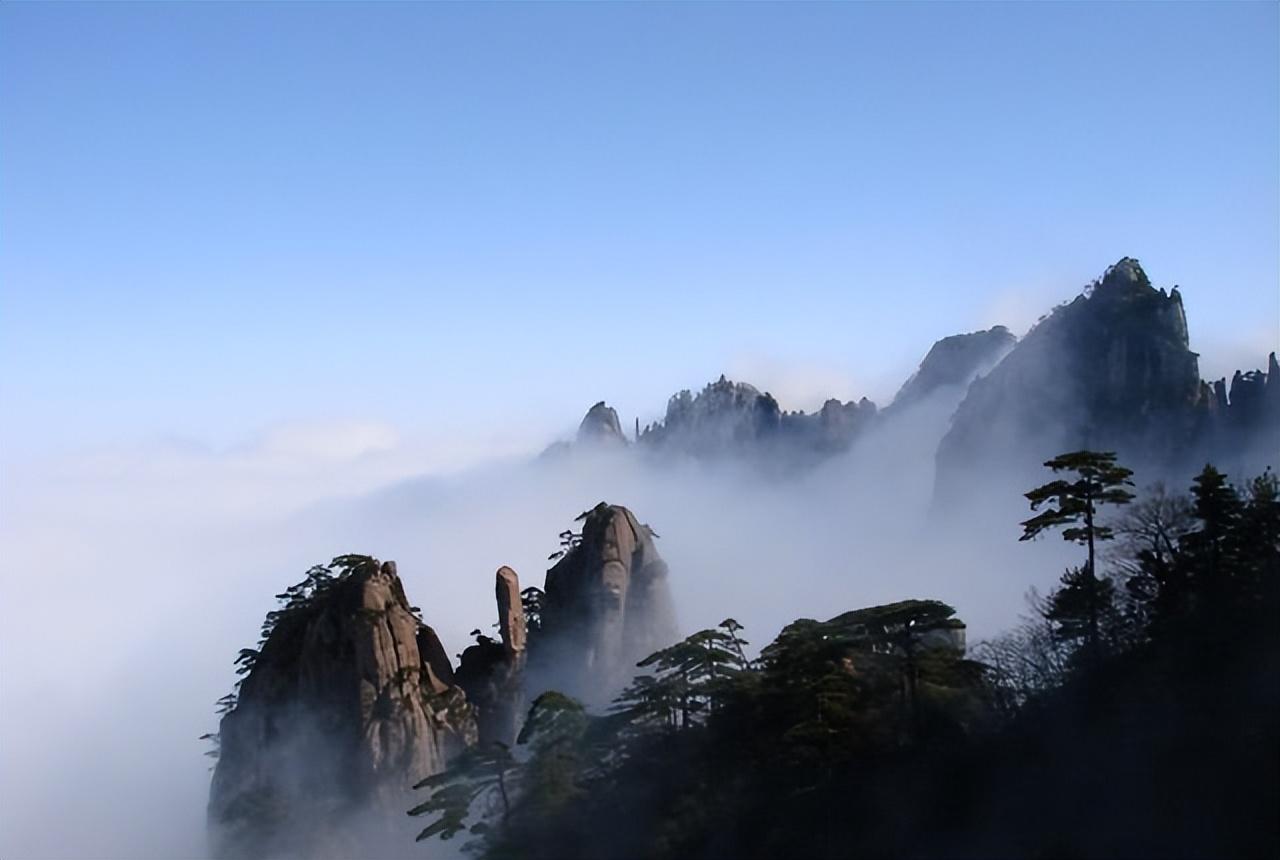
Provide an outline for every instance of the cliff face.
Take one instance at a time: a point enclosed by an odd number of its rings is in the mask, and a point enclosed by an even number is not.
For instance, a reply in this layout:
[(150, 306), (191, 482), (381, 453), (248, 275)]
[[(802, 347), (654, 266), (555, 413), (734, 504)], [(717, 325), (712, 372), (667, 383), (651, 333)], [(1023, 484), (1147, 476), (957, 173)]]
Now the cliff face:
[(215, 853), (227, 857), (341, 856), (344, 850), (341, 822), (350, 814), (385, 814), (390, 826), (402, 819), (406, 793), (416, 781), (442, 770), (448, 757), (476, 739), (475, 721), (438, 638), (412, 612), (393, 563), (347, 555), (330, 567), (313, 569), (306, 582), (285, 593), (290, 605), (269, 617), (261, 652), (243, 651), (240, 663), (247, 670), (234, 707), (223, 717), (219, 729), (220, 755), (212, 781), (208, 813)]
[(876, 418), (876, 405), (867, 399), (844, 403), (830, 398), (817, 413), (783, 412), (773, 397), (746, 383), (734, 382), (722, 376), (695, 395), (686, 389), (669, 399), (664, 419), (640, 432), (638, 441), (645, 450), (708, 459), (730, 456), (791, 465), (815, 462), (825, 456), (845, 450)]
[(616, 412), (612, 407), (607, 406), (604, 401), (599, 401), (590, 408), (579, 425), (576, 440), (579, 445), (625, 445), (627, 441)]
[(1280, 463), (1280, 364), (1273, 351), (1268, 357), (1267, 370), (1235, 371), (1229, 386), (1225, 379), (1201, 384), (1202, 432), (1196, 451), (1206, 460), (1211, 460), (1230, 473), (1253, 475), (1269, 466), (1275, 469)]
[[(874, 428), (881, 437), (905, 435), (936, 459), (936, 487), (944, 498), (962, 495), (971, 476), (1001, 472), (1017, 486), (1038, 476), (1041, 462), (1056, 454), (1083, 447), (1117, 451), (1128, 465), (1146, 473), (1145, 478), (1185, 479), (1191, 470), (1211, 460), (1234, 474), (1256, 473), (1280, 460), (1280, 368), (1273, 357), (1265, 370), (1237, 372), (1229, 382), (1201, 383), (1179, 290), (1156, 289), (1136, 259), (1122, 258), (1075, 299), (1052, 310), (1019, 342), (1003, 325), (937, 341), (888, 407), (879, 411), (873, 402), (828, 400), (817, 413), (783, 411), (769, 392), (721, 377), (698, 392), (682, 391), (669, 399), (663, 419), (637, 431), (633, 450), (652, 455), (745, 462), (785, 477), (860, 444)], [(626, 442), (616, 413), (601, 401), (582, 420), (577, 443), (558, 442), (546, 453), (561, 455), (574, 448)]]
[(640, 523), (627, 508), (601, 503), (582, 516), (582, 536), (547, 574), (536, 663), (542, 683), (593, 702), (610, 696), (635, 673), (635, 662), (677, 640), (673, 606), (667, 580), (668, 568), (656, 550), (652, 529)]
[(641, 434), (639, 441), (650, 449), (681, 453), (699, 457), (706, 457), (757, 449), (777, 438), (781, 425), (781, 412), (775, 398), (748, 384), (731, 382), (722, 375), (719, 380), (707, 386), (695, 396), (688, 390), (682, 391), (670, 398), (663, 421), (646, 428)]
[(1133, 466), (1168, 461), (1195, 436), (1201, 391), (1196, 354), (1189, 350), (1186, 321), (1179, 292), (1154, 288), (1135, 259), (1125, 258), (1113, 266), (1079, 298), (1055, 310), (1034, 328), (997, 366), (970, 386), (938, 451), (938, 487), (946, 494), (963, 481), (964, 470), (1002, 463), (1022, 467), (1035, 464), (1062, 451), (1084, 448), (1116, 450)]
[(899, 390), (886, 412), (896, 411), (920, 402), (943, 389), (965, 389), (977, 377), (991, 370), (1015, 345), (1017, 338), (1004, 326), (996, 326), (988, 330), (950, 336), (936, 342), (925, 356), (918, 369)]
[(456, 673), (437, 634), (414, 614), (393, 564), (364, 556), (344, 556), (309, 571), (306, 579), (278, 596), (282, 607), (267, 616), (259, 649), (245, 649), (237, 662), (244, 677), (236, 694), (228, 698), (218, 734), (220, 752), (210, 791), (208, 818), (214, 854), (230, 858), (331, 858), (369, 855), (371, 845), (403, 845), (411, 839), (404, 811), (412, 805), (412, 785), (443, 770), (454, 754), (473, 744), (514, 744), (531, 692), (553, 687), (593, 703), (606, 701), (634, 674), (636, 661), (677, 640), (665, 564), (655, 549), (653, 532), (625, 508), (602, 503), (582, 516), (582, 534), (549, 572), (530, 626), (516, 571), (502, 566), (494, 576), (499, 640), (474, 632), (477, 641), (463, 652)]

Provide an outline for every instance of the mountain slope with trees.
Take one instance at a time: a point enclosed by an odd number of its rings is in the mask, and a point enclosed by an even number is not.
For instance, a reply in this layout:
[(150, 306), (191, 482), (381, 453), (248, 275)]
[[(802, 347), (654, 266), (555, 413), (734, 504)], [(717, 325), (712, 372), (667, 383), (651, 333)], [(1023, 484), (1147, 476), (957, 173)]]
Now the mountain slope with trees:
[[(796, 620), (752, 661), (740, 626), (731, 618), (640, 661), (641, 674), (606, 713), (591, 713), (557, 692), (536, 699), (515, 747), (474, 755), (420, 785), (427, 798), (410, 812), (429, 819), (421, 838), (460, 837), (475, 855), (490, 858), (950, 857), (1272, 857), (1280, 842), (1275, 810), (1280, 807), (1280, 633), (1280, 489), (1270, 472), (1237, 489), (1207, 466), (1179, 506), (1158, 495), (1139, 501), (1111, 526), (1094, 519), (1102, 502), (1125, 505), (1127, 471), (1110, 455), (1083, 451), (1050, 460), (1046, 467), (1076, 474), (1026, 494), (1039, 511), (1026, 531), (1069, 525), (1063, 536), (1087, 545), (1084, 574), (1032, 603), (1035, 613), (1023, 626), (965, 655), (962, 626), (943, 603), (920, 599), (845, 613), (828, 621)], [(1101, 568), (1096, 541), (1115, 532), (1120, 546)]]

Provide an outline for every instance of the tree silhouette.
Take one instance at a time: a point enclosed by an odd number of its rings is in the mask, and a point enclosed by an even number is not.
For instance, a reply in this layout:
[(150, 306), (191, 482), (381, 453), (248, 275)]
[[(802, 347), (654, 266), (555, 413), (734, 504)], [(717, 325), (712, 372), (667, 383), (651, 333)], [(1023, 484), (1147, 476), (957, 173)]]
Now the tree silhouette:
[(1124, 488), (1131, 485), (1132, 471), (1117, 464), (1115, 453), (1081, 450), (1060, 455), (1043, 464), (1055, 473), (1072, 473), (1075, 479), (1057, 479), (1025, 493), (1033, 511), (1040, 511), (1037, 515), (1021, 523), (1024, 531), (1020, 540), (1032, 540), (1047, 530), (1061, 527), (1064, 540), (1088, 546), (1088, 557), (1085, 567), (1068, 571), (1062, 579), (1063, 587), (1050, 597), (1049, 617), (1060, 624), (1069, 635), (1083, 635), (1087, 654), (1096, 660), (1100, 643), (1099, 623), (1106, 601), (1110, 600), (1113, 589), (1105, 587), (1097, 575), (1096, 562), (1096, 543), (1114, 538), (1114, 529), (1097, 522), (1098, 509), (1103, 505), (1125, 505), (1133, 499), (1133, 494)]

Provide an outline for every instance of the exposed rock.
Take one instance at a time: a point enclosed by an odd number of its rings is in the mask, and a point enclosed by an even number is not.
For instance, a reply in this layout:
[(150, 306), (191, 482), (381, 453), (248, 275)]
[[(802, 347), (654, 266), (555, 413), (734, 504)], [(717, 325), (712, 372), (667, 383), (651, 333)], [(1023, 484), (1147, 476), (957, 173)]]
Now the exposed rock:
[(424, 673), (431, 690), (436, 693), (443, 693), (455, 685), (453, 670), (446, 651), (434, 630), (425, 624), (419, 627), (417, 634), (417, 644), (424, 667)]
[[(635, 432), (636, 449), (652, 455), (745, 462), (780, 476), (796, 474), (850, 448), (876, 427), (880, 438), (898, 438), (904, 431), (917, 448), (935, 451), (935, 487), (944, 499), (963, 491), (969, 475), (990, 475), (1003, 486), (1039, 476), (1042, 461), (1060, 452), (1081, 447), (1113, 449), (1145, 479), (1189, 479), (1189, 470), (1211, 460), (1237, 476), (1280, 464), (1280, 366), (1272, 356), (1265, 371), (1238, 372), (1231, 381), (1200, 382), (1197, 354), (1190, 350), (1186, 317), (1178, 288), (1156, 290), (1135, 258), (1119, 260), (1073, 301), (1052, 309), (1020, 343), (1004, 326), (938, 340), (884, 411), (865, 398), (855, 402), (826, 401), (818, 413), (784, 411), (772, 394), (722, 376), (695, 394), (687, 389), (669, 398), (663, 418)], [(626, 442), (615, 412), (602, 401), (586, 413), (576, 443), (558, 442), (544, 452), (547, 459), (563, 456), (583, 442)]]
[(1273, 351), (1268, 358), (1267, 371), (1255, 370), (1234, 373), (1228, 390), (1225, 378), (1216, 381), (1211, 385), (1202, 382), (1201, 395), (1204, 418), (1198, 443), (1194, 448), (1197, 460), (1211, 461), (1230, 474), (1253, 475), (1267, 467), (1280, 468), (1280, 366)]
[(269, 619), (269, 634), (259, 652), (242, 652), (241, 663), (248, 668), (235, 705), (222, 719), (219, 732), (220, 755), (211, 786), (208, 812), (215, 853), (231, 857), (306, 857), (351, 854), (339, 826), (351, 813), (385, 815), (390, 828), (402, 821), (407, 792), (416, 781), (442, 770), (448, 757), (475, 739), (474, 718), (461, 690), (452, 684), (452, 669), (436, 634), (413, 615), (393, 563), (348, 555), (336, 560), (333, 568), (314, 568), (306, 583), (289, 590), (290, 605)]
[(481, 744), (500, 743), (511, 745), (515, 740), (523, 713), (525, 700), (523, 672), (526, 658), (526, 625), (520, 595), (519, 579), (513, 569), (503, 566), (496, 573), (496, 592), (501, 642), (477, 633), (477, 642), (463, 651), (456, 678), (477, 713), (478, 739)]
[(636, 662), (677, 640), (674, 613), (667, 577), (668, 568), (656, 550), (653, 530), (639, 522), (627, 508), (601, 503), (581, 516), (582, 536), (546, 575), (541, 637), (537, 649), (539, 672), (553, 674), (556, 688), (593, 702), (606, 699), (634, 674)]
[(499, 617), (500, 635), (504, 648), (510, 656), (524, 652), (526, 644), (526, 627), (517, 573), (509, 567), (504, 566), (498, 569), (496, 576), (496, 594)]
[(614, 409), (606, 405), (604, 400), (593, 405), (587, 412), (579, 426), (576, 439), (579, 445), (626, 444), (627, 440), (622, 430), (618, 416)]
[(938, 451), (938, 484), (943, 497), (953, 495), (969, 475), (984, 472), (996, 464), (1022, 471), (1035, 471), (1040, 462), (1062, 451), (1085, 448), (1119, 451), (1126, 462), (1139, 467), (1146, 463), (1168, 463), (1195, 434), (1201, 389), (1196, 354), (1188, 348), (1187, 328), (1181, 298), (1176, 288), (1170, 293), (1153, 287), (1136, 260), (1124, 257), (1075, 300), (1052, 311), (987, 374), (971, 384)]
[(750, 457), (787, 466), (816, 461), (819, 457), (845, 450), (876, 416), (876, 405), (867, 399), (845, 403), (831, 398), (818, 413), (783, 412), (772, 395), (746, 383), (729, 381), (724, 375), (695, 395), (686, 389), (669, 399), (664, 419), (639, 433), (638, 440), (646, 449), (707, 459), (729, 456)]
[(702, 457), (715, 456), (757, 447), (776, 438), (781, 426), (781, 412), (775, 398), (748, 384), (729, 381), (723, 375), (715, 382), (710, 384), (695, 396), (688, 390), (681, 391), (669, 399), (664, 420), (647, 428), (640, 434), (640, 441), (652, 449), (661, 449)]
[(886, 411), (898, 410), (919, 402), (943, 389), (952, 388), (963, 390), (977, 377), (990, 371), (1013, 347), (1017, 339), (1005, 326), (996, 326), (988, 330), (950, 336), (936, 342), (929, 351), (917, 370), (903, 385)]
[(842, 402), (833, 398), (827, 400), (818, 412), (809, 415), (801, 411), (782, 413), (780, 445), (791, 447), (791, 462), (808, 455), (814, 459), (845, 451), (877, 418), (877, 406), (865, 397), (857, 401)]

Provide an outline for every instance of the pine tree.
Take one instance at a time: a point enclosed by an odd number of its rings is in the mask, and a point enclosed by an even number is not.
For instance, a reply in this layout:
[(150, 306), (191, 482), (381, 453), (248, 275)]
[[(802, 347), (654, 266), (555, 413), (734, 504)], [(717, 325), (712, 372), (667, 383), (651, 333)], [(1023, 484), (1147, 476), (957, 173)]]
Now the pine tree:
[(1048, 529), (1063, 527), (1062, 536), (1064, 540), (1088, 546), (1088, 558), (1084, 567), (1063, 577), (1063, 587), (1050, 598), (1050, 610), (1064, 630), (1080, 629), (1089, 659), (1096, 659), (1101, 648), (1100, 620), (1114, 591), (1104, 586), (1097, 574), (1096, 561), (1096, 543), (1114, 538), (1113, 528), (1097, 523), (1098, 510), (1103, 505), (1125, 505), (1133, 499), (1133, 494), (1124, 488), (1131, 485), (1132, 471), (1117, 464), (1115, 453), (1083, 450), (1060, 455), (1043, 464), (1055, 473), (1074, 473), (1074, 480), (1057, 479), (1025, 493), (1032, 510), (1041, 512), (1022, 523), (1024, 532), (1020, 540), (1032, 540)]

